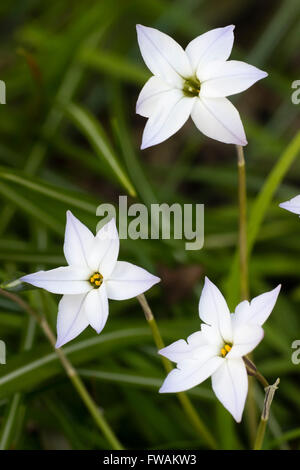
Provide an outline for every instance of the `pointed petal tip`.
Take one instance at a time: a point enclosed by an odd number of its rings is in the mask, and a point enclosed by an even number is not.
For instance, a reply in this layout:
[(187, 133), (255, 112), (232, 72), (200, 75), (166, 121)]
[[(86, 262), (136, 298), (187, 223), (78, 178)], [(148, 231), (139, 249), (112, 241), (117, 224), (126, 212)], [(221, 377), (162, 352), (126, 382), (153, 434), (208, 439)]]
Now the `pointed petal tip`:
[(63, 347), (64, 341), (60, 339), (61, 340), (57, 339), (55, 346), (56, 349), (59, 349), (62, 345)]
[(204, 286), (206, 284), (210, 285), (213, 284), (211, 280), (206, 276), (205, 275), (204, 282)]
[(142, 141), (142, 143), (140, 147), (141, 151), (142, 150), (149, 148), (151, 145), (151, 143), (146, 142)]
[(72, 214), (71, 210), (68, 209), (66, 212), (66, 214), (67, 218), (72, 217), (74, 217), (73, 212)]
[(277, 295), (278, 296), (280, 292), (282, 285), (283, 284), (279, 284), (274, 290), (274, 291)]
[(205, 275), (203, 289), (206, 287), (208, 287), (214, 285), (210, 279), (206, 276)]
[(232, 415), (236, 422), (239, 423), (241, 422), (242, 418), (242, 416), (236, 416)]
[[(32, 276), (38, 273), (31, 273), (33, 274), (28, 274), (19, 278), (20, 281), (23, 282), (27, 283), (32, 284)], [(41, 272), (43, 271), (38, 271)]]
[(136, 24), (136, 31), (139, 39), (139, 35), (143, 33), (146, 29), (148, 29), (150, 28), (141, 24)]

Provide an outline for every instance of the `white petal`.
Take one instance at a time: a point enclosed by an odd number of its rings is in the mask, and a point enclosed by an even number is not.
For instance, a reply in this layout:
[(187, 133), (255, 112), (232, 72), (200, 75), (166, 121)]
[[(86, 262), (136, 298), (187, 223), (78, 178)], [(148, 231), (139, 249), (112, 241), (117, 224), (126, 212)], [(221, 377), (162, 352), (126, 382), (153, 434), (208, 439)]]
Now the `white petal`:
[(300, 215), (300, 195), (297, 196), (293, 198), (288, 201), (279, 204), (279, 208), (280, 207), (289, 211), (296, 214)]
[(209, 344), (216, 347), (216, 348), (219, 353), (222, 347), (223, 347), (224, 341), (222, 337), (218, 328), (216, 327), (210, 326), (204, 323), (202, 324), (201, 325), (201, 333), (203, 341), (207, 344)]
[(232, 332), (230, 312), (228, 308), (227, 304), (223, 296), (217, 287), (206, 277), (199, 303), (199, 313), (201, 320), (210, 325), (218, 330), (224, 341), (232, 342)]
[(245, 301), (237, 307), (234, 316), (234, 322), (237, 324), (249, 324), (262, 325), (267, 319), (271, 313), (274, 307), (278, 297), (280, 291), (281, 285), (279, 285), (274, 289), (266, 293), (260, 295), (256, 297), (252, 300), (250, 304)]
[(231, 350), (226, 357), (227, 359), (239, 357), (243, 357), (252, 351), (260, 342), (264, 336), (264, 332), (261, 326), (255, 325), (246, 324), (242, 325), (233, 323), (233, 346)]
[(222, 364), (224, 360), (223, 358), (213, 355), (211, 348), (207, 346), (204, 352), (205, 347), (203, 347), (203, 354), (201, 359), (188, 359), (178, 364), (178, 368), (172, 370), (168, 375), (159, 391), (161, 393), (175, 393), (187, 390), (201, 383), (214, 373)]
[(165, 92), (172, 90), (172, 87), (165, 82), (161, 79), (153, 75), (146, 83), (142, 89), (139, 95), (136, 106), (136, 112), (140, 115), (146, 117), (150, 117), (155, 111), (159, 105), (162, 98)]
[(105, 325), (107, 320), (109, 311), (108, 306), (108, 301), (105, 284), (102, 284), (98, 289), (94, 289), (90, 291), (86, 297), (84, 304), (84, 310), (90, 325), (95, 329), (98, 334), (101, 332)]
[(147, 122), (144, 130), (141, 148), (142, 149), (161, 143), (177, 132), (185, 123), (189, 117), (196, 99), (196, 98), (185, 97), (182, 91), (174, 89), (163, 94), (155, 111), (150, 117)]
[(98, 231), (91, 247), (88, 254), (88, 262), (94, 271), (99, 271), (103, 276), (105, 278), (109, 277), (114, 268), (116, 264), (119, 252), (120, 243), (117, 229), (114, 217), (109, 222)]
[(92, 232), (73, 215), (71, 211), (67, 211), (67, 219), (65, 233), (64, 247), (64, 251), (65, 257), (69, 265), (82, 266), (87, 266), (87, 254), (90, 247), (94, 239)]
[(64, 295), (60, 301), (58, 309), (57, 326), (57, 336), (56, 348), (59, 348), (79, 335), (89, 324), (83, 308), (84, 300), (87, 294), (79, 294), (77, 295)]
[(189, 60), (185, 52), (180, 45), (169, 36), (153, 28), (137, 25), (137, 33), (140, 50), (145, 63), (153, 74), (163, 79), (164, 81), (173, 85), (181, 87), (183, 82), (182, 77), (189, 77), (192, 75), (192, 71)]
[(247, 142), (243, 126), (238, 111), (227, 98), (207, 98), (201, 97), (197, 99), (192, 111), (191, 116), (195, 124), (200, 131), (207, 136), (216, 140), (226, 143), (245, 146)]
[(196, 71), (199, 66), (214, 61), (219, 60), (226, 61), (230, 55), (234, 40), (233, 29), (234, 31), (234, 24), (226, 27), (214, 29), (203, 34), (197, 37), (188, 44), (186, 51), (192, 65), (194, 72)]
[(190, 347), (194, 348), (199, 346), (206, 345), (210, 344), (207, 340), (205, 336), (202, 331), (202, 326), (204, 325), (201, 325), (201, 331), (196, 331), (196, 332), (191, 334), (187, 339), (187, 342)]
[(185, 359), (193, 359), (193, 352), (195, 348), (190, 347), (190, 346), (185, 340), (181, 339), (177, 341), (176, 341), (170, 345), (159, 350), (159, 354), (176, 363), (184, 360)]
[(249, 64), (239, 61), (232, 61), (222, 62), (218, 61), (216, 62), (211, 62), (204, 67), (200, 68), (197, 75), (201, 83), (201, 87), (200, 96), (212, 98), (219, 97), (224, 97), (236, 94), (245, 90), (251, 86), (256, 82), (264, 78), (269, 74)]
[(217, 397), (223, 405), (232, 415), (237, 422), (241, 421), (248, 389), (248, 381), (246, 368), (242, 359), (240, 357), (235, 359), (225, 360), (221, 367), (212, 375), (212, 387)]
[(159, 277), (154, 276), (142, 268), (130, 263), (122, 261), (117, 261), (115, 268), (110, 277), (106, 282), (107, 294), (109, 299), (118, 300), (123, 300), (132, 298), (150, 289), (152, 286), (160, 281)]
[(50, 292), (58, 294), (79, 294), (88, 292), (92, 287), (88, 281), (90, 274), (90, 269), (72, 266), (67, 266), (45, 271), (41, 271), (31, 274), (25, 276), (19, 279), (23, 282), (26, 282), (35, 286), (43, 288)]
[(181, 339), (164, 348), (159, 351), (159, 355), (160, 354), (165, 357), (174, 362), (178, 363), (183, 361), (186, 359), (195, 359), (202, 358), (203, 354), (207, 349), (207, 346), (215, 346), (211, 350), (213, 355), (218, 355), (220, 348), (215, 344), (208, 343), (206, 336), (201, 331), (197, 331), (188, 337), (187, 341)]

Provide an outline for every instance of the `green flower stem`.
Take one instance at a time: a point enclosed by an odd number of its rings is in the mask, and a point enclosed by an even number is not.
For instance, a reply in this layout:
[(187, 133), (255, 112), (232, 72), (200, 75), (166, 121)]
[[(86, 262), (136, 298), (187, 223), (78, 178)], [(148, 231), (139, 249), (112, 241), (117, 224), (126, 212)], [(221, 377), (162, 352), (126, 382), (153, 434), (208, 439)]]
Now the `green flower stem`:
[(267, 421), (261, 418), (257, 431), (257, 434), (255, 439), (254, 450), (261, 450), (265, 434), (267, 423)]
[[(246, 169), (243, 146), (236, 146), (237, 152), (238, 178), (238, 192), (239, 214), (239, 254), (240, 276), (240, 300), (249, 300), (249, 290), (248, 267), (247, 227), (247, 198), (246, 175)], [(255, 403), (253, 386), (254, 386), (252, 377), (249, 377), (248, 396), (246, 410), (249, 426), (249, 432), (252, 443), (256, 434), (256, 424), (257, 420), (256, 403)]]
[(91, 415), (98, 427), (102, 432), (110, 444), (112, 449), (117, 450), (122, 450), (123, 447), (115, 435), (99, 409), (89, 394), (83, 382), (62, 349), (55, 348), (56, 340), (54, 335), (45, 317), (41, 317), (31, 308), (29, 304), (20, 297), (10, 292), (8, 292), (0, 288), (0, 295), (10, 299), (16, 303), (31, 316), (33, 316), (43, 331), (45, 335), (53, 347), (65, 371), (72, 383)]
[(279, 388), (277, 387), (280, 381), (279, 377), (274, 384), (270, 385), (266, 379), (257, 369), (255, 365), (247, 355), (243, 359), (246, 366), (248, 375), (252, 376), (258, 380), (264, 388), (265, 392), (265, 396), (263, 408), (260, 421), (257, 429), (254, 441), (254, 450), (261, 450), (262, 446), (270, 412), (270, 408), (274, 397), (275, 391)]
[(248, 300), (249, 298), (248, 267), (247, 238), (247, 203), (246, 180), (246, 170), (243, 146), (237, 146), (238, 168), (238, 188), (239, 210), (239, 248), (240, 270), (240, 292), (241, 300)]
[[(212, 450), (217, 448), (217, 444), (213, 436), (207, 428), (199, 416), (189, 398), (184, 391), (176, 394), (186, 415), (196, 431)], [(137, 296), (137, 300), (138, 300), (144, 312), (147, 321), (150, 327), (154, 341), (156, 345), (158, 350), (162, 349), (165, 346), (157, 324), (152, 311), (150, 307), (144, 294), (142, 294)], [(167, 373), (169, 373), (173, 368), (169, 360), (162, 356), (161, 357), (162, 363)]]
[(258, 380), (264, 388), (266, 388), (270, 386), (267, 380), (257, 369), (255, 365), (250, 358), (251, 357), (245, 356), (244, 355), (243, 359), (246, 366), (247, 371), (248, 375), (252, 376)]
[[(269, 420), (270, 408), (274, 397), (275, 391), (279, 388), (277, 387), (280, 381), (279, 377), (273, 385), (268, 384), (265, 388), (265, 396), (263, 408), (260, 422), (258, 427), (254, 445), (253, 450), (261, 450), (263, 443), (268, 421)], [(258, 375), (261, 377), (256, 377), (261, 381), (263, 378), (262, 383), (267, 383), (266, 379), (260, 374)]]

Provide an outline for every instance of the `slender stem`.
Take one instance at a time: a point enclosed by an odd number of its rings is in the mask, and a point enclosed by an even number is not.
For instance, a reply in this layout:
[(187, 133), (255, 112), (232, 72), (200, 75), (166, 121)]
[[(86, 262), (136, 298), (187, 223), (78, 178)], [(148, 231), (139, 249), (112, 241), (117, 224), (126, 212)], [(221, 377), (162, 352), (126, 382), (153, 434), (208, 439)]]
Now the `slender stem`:
[[(210, 448), (215, 449), (217, 448), (217, 444), (214, 438), (201, 419), (198, 414), (188, 396), (183, 392), (181, 392), (176, 394), (179, 400), (184, 411), (197, 432), (206, 442)], [(144, 294), (142, 294), (137, 296), (137, 300), (138, 300), (144, 312), (147, 321), (150, 327), (154, 341), (159, 351), (164, 347), (164, 343), (157, 324), (152, 311), (150, 307)], [(161, 357), (162, 363), (167, 373), (169, 373), (173, 368), (169, 360), (162, 356)]]
[[(275, 393), (278, 387), (280, 381), (279, 377), (273, 385), (268, 384), (265, 388), (265, 396), (263, 408), (260, 422), (258, 427), (255, 441), (253, 449), (256, 450), (261, 450), (263, 443), (264, 438), (270, 413), (270, 409)], [(267, 382), (262, 375), (263, 382)]]
[(262, 385), (265, 389), (266, 388), (270, 386), (267, 380), (258, 370), (255, 365), (252, 361), (248, 356), (244, 356), (243, 359), (246, 366), (247, 371), (248, 375), (252, 376), (258, 380)]
[(248, 265), (247, 242), (247, 203), (246, 180), (246, 170), (243, 146), (237, 146), (238, 168), (238, 188), (239, 210), (239, 248), (240, 270), (240, 292), (241, 300), (247, 300), (249, 297), (248, 272)]
[(260, 450), (262, 446), (265, 434), (267, 423), (267, 421), (263, 419), (261, 419), (257, 430), (257, 434), (255, 439), (254, 450)]
[[(239, 213), (239, 253), (240, 275), (240, 300), (249, 300), (248, 260), (247, 235), (247, 199), (246, 176), (246, 169), (243, 146), (236, 146), (237, 152), (238, 178), (238, 191)], [(253, 387), (254, 385), (252, 377), (249, 377), (248, 396), (246, 410), (249, 426), (250, 437), (252, 442), (255, 437), (257, 416)]]
[(269, 383), (268, 382), (262, 374), (258, 371), (257, 371), (255, 375), (255, 378), (261, 383), (264, 388), (265, 388), (269, 387)]
[[(244, 154), (242, 146), (237, 146), (238, 168), (238, 183), (239, 205), (239, 249), (240, 271), (240, 290), (241, 300), (249, 300), (248, 258), (247, 235), (247, 202), (246, 179), (246, 170)], [(274, 385), (270, 385), (263, 375), (258, 371), (252, 362), (251, 356), (244, 359), (249, 374), (255, 377), (263, 386), (266, 392), (263, 410), (255, 438), (254, 449), (257, 450), (261, 449), (269, 416), (269, 412), (275, 391), (279, 382), (278, 378)], [(253, 378), (249, 376), (248, 406), (247, 408), (250, 427), (250, 433), (252, 438), (254, 438), (254, 430), (256, 419), (256, 409), (253, 390)]]
[(56, 340), (54, 335), (45, 317), (41, 317), (32, 309), (30, 305), (17, 295), (6, 291), (0, 288), (0, 295), (10, 299), (19, 305), (24, 310), (35, 319), (43, 331), (45, 335), (54, 349), (65, 371), (81, 398), (99, 428), (103, 433), (113, 449), (122, 451), (123, 447), (113, 432), (106, 420), (93, 400), (90, 396), (83, 382), (62, 349), (55, 348)]

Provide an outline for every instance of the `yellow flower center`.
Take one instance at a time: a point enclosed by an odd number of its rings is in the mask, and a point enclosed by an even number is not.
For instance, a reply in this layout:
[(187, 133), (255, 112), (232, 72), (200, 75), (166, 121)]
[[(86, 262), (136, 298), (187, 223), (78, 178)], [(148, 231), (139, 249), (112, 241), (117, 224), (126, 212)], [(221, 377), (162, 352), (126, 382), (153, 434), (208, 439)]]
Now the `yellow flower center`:
[(221, 349), (221, 353), (222, 357), (225, 357), (232, 348), (232, 345), (231, 345), (227, 343), (225, 343), (223, 347)]
[(103, 281), (103, 277), (99, 272), (95, 272), (89, 279), (90, 284), (95, 288), (99, 288), (101, 285)]
[(192, 97), (199, 96), (201, 85), (199, 80), (195, 77), (191, 77), (191, 78), (185, 80), (184, 86), (183, 87), (183, 91), (184, 95), (188, 97)]

